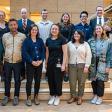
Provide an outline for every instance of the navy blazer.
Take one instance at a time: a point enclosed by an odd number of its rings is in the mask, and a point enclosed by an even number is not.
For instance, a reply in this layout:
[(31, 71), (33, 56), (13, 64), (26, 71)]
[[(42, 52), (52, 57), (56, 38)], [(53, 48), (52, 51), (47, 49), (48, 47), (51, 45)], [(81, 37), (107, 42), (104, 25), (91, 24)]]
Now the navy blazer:
[(18, 20), (18, 31), (25, 34), (27, 37), (28, 35), (32, 24), (34, 24), (34, 22), (29, 19), (27, 19), (27, 25), (25, 31), (23, 28), (22, 19)]
[[(92, 19), (90, 21), (90, 25), (92, 29), (92, 32), (94, 32), (95, 27), (97, 24), (97, 18)], [(107, 22), (108, 18), (105, 18), (104, 16), (104, 22)]]

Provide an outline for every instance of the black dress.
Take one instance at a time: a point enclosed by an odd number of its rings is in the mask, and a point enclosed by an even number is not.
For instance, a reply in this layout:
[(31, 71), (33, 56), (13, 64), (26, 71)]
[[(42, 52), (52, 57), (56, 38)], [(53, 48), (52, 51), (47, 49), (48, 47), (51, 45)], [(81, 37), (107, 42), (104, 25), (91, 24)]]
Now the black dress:
[(63, 72), (61, 70), (61, 66), (63, 59), (63, 54), (62, 45), (65, 45), (66, 43), (66, 39), (64, 37), (60, 37), (54, 40), (52, 38), (48, 38), (46, 41), (46, 45), (48, 48), (49, 54), (47, 66), (47, 71), (48, 81), (50, 92), (51, 97), (53, 95), (59, 96), (62, 95), (62, 86), (63, 76)]

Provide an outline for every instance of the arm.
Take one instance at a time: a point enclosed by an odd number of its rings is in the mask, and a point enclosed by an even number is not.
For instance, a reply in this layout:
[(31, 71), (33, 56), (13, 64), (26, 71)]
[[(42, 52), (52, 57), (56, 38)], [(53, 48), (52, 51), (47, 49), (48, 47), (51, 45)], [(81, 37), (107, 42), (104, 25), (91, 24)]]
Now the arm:
[(64, 44), (63, 46), (62, 44), (63, 56), (62, 68), (61, 68), (63, 72), (65, 69), (65, 67), (67, 63), (67, 44)]
[(46, 48), (46, 59), (45, 64), (47, 69), (48, 58), (49, 56), (49, 51), (47, 45)]

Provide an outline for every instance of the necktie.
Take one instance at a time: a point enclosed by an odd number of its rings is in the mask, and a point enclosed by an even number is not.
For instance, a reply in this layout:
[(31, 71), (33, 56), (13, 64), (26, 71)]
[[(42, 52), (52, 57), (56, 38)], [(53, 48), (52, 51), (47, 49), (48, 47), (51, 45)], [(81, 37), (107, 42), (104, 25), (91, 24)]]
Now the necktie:
[(102, 25), (102, 22), (100, 17), (99, 20), (99, 25)]
[(23, 22), (23, 28), (25, 31), (26, 27), (26, 19), (24, 19)]

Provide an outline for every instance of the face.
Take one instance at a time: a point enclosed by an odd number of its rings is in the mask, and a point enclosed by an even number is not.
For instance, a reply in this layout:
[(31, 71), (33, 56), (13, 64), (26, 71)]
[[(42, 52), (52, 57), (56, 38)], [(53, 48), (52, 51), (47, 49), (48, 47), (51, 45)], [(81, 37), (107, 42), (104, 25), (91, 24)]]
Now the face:
[(97, 7), (97, 8), (96, 12), (98, 17), (99, 17), (103, 16), (104, 12), (104, 9), (101, 7)]
[(1, 10), (0, 13), (0, 21), (4, 21), (5, 20), (5, 16), (3, 12)]
[(83, 23), (87, 23), (87, 18), (88, 18), (86, 14), (84, 13), (82, 13), (80, 18)]
[(74, 39), (77, 41), (81, 40), (80, 39), (80, 35), (76, 30), (74, 34)]
[(17, 22), (16, 21), (13, 21), (9, 22), (9, 28), (11, 32), (17, 32), (18, 26)]
[(21, 13), (22, 18), (25, 19), (27, 18), (27, 11), (25, 10), (24, 9)]
[(55, 25), (54, 24), (51, 28), (51, 32), (52, 36), (58, 36), (59, 32), (59, 27)]
[(36, 37), (36, 36), (38, 32), (38, 29), (35, 25), (31, 30), (31, 36)]
[(100, 26), (96, 26), (96, 27), (95, 31), (97, 35), (101, 35), (103, 31), (102, 27)]
[(48, 16), (48, 12), (46, 11), (42, 11), (41, 16), (42, 14), (42, 19), (45, 20), (46, 20)]
[(69, 17), (67, 14), (63, 14), (65, 15), (62, 17), (63, 22), (66, 23), (67, 23), (70, 18)]

